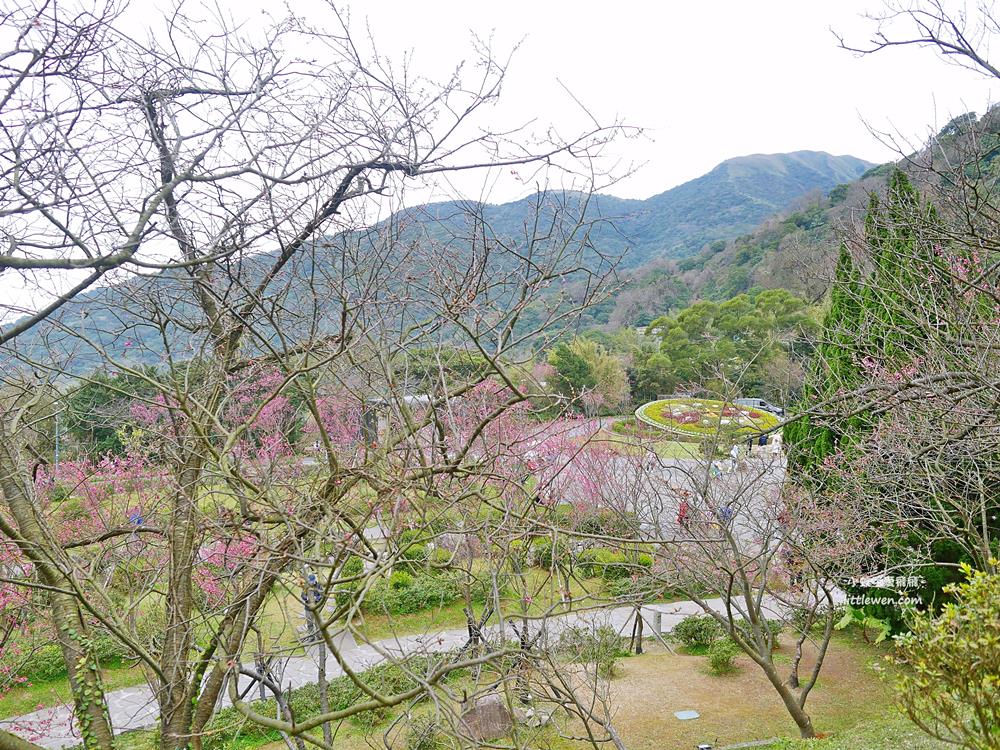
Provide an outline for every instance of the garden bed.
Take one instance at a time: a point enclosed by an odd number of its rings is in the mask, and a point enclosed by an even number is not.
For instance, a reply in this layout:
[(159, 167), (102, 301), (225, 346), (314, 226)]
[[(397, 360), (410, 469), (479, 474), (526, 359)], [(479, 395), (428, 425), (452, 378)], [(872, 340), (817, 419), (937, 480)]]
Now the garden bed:
[(646, 424), (679, 435), (690, 437), (708, 437), (721, 434), (737, 439), (749, 438), (773, 430), (779, 423), (778, 417), (766, 411), (737, 405), (717, 400), (692, 398), (688, 399), (667, 399), (650, 402), (636, 410), (636, 418)]

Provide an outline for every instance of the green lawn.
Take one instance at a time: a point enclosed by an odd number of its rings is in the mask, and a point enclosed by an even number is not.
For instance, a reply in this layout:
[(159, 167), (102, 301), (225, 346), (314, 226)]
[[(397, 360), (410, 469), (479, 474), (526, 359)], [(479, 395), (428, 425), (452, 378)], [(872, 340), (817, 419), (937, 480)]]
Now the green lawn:
[(888, 710), (885, 715), (876, 719), (868, 719), (848, 728), (837, 731), (822, 739), (808, 741), (804, 740), (783, 740), (767, 746), (761, 750), (943, 750), (956, 747), (933, 739), (922, 732), (904, 716)]
[(633, 438), (626, 434), (605, 431), (601, 431), (591, 439), (590, 443), (607, 443), (614, 449), (623, 453), (647, 452), (651, 443), (658, 456), (662, 458), (686, 458), (697, 459), (703, 456), (701, 445), (697, 442), (674, 440), (657, 440), (653, 442), (647, 440), (640, 444)]
[[(736, 672), (722, 677), (710, 674), (704, 657), (666, 651), (649, 640), (646, 654), (623, 659), (610, 687), (618, 731), (629, 750), (696, 747), (701, 741), (721, 746), (776, 737), (795, 737), (796, 729), (772, 687), (746, 656), (738, 657)], [(810, 741), (784, 739), (765, 746), (769, 750), (942, 750), (945, 746), (926, 737), (894, 709), (891, 683), (879, 678), (870, 668), (886, 648), (869, 646), (852, 634), (838, 634), (832, 643), (824, 672), (806, 707), (823, 738)], [(366, 750), (375, 745), (382, 746), (382, 734), (389, 730), (389, 744), (403, 749), (409, 719), (432, 710), (431, 702), (411, 706), (407, 720), (394, 724), (387, 721), (368, 731), (348, 720), (334, 726), (336, 746), (341, 750)], [(569, 750), (589, 745), (560, 738), (552, 729), (539, 731), (520, 728), (516, 746)], [(155, 745), (155, 731), (145, 730), (125, 734), (117, 740), (118, 750), (151, 750)], [(224, 750), (284, 750), (284, 743), (244, 736), (225, 742)], [(674, 718), (673, 711), (693, 707), (702, 715), (695, 721), (681, 722)], [(582, 737), (582, 728), (572, 721), (562, 729), (571, 734)], [(461, 695), (461, 682), (452, 685), (451, 695)], [(393, 709), (389, 717), (399, 716), (402, 709)], [(781, 648), (791, 649), (790, 641)]]

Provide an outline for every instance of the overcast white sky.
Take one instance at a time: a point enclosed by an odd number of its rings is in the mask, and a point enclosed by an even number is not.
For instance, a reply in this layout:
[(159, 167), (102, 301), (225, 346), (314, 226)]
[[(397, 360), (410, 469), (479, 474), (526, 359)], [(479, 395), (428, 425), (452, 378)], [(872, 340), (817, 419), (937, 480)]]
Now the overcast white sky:
[[(862, 14), (881, 12), (883, 0), (730, 0), (678, 2), (531, 0), (480, 2), (473, 0), (350, 0), (336, 4), (349, 12), (355, 36), (368, 25), (380, 53), (398, 60), (411, 54), (411, 70), (437, 80), (445, 79), (457, 63), (470, 56), (472, 33), (491, 38), (498, 54), (520, 44), (509, 70), (503, 97), (504, 116), (564, 126), (567, 133), (590, 123), (567, 89), (605, 122), (618, 118), (646, 129), (647, 137), (622, 143), (617, 154), (624, 163), (645, 163), (639, 171), (607, 192), (624, 197), (645, 198), (705, 173), (722, 160), (739, 155), (813, 149), (881, 162), (894, 158), (892, 150), (869, 131), (870, 127), (917, 145), (957, 114), (972, 110), (982, 113), (997, 94), (997, 84), (946, 62), (930, 49), (902, 48), (863, 58), (839, 49), (831, 28), (862, 45), (876, 28)], [(466, 195), (498, 202), (522, 196), (531, 188), (506, 179), (483, 194), (481, 182), (445, 186), (445, 193), (416, 193), (410, 200)], [(235, 18), (260, 23), (262, 13), (283, 17), (284, 4), (273, 0), (203, 0), (216, 3)], [(0, 283), (4, 298), (35, 308), (48, 296), (30, 280), (9, 277)], [(133, 0), (126, 19), (139, 33), (159, 8), (173, 5), (173, 0)], [(294, 12), (319, 19), (326, 13), (325, 0), (290, 0)], [(201, 5), (202, 0), (188, 0), (187, 9)], [(16, 311), (6, 310), (0, 317), (16, 316)]]
[[(714, 2), (589, 2), (554, 0), (483, 2), (448, 0), (356, 0), (338, 5), (349, 8), (353, 27), (368, 22), (382, 52), (396, 56), (412, 51), (415, 70), (441, 74), (467, 54), (470, 32), (493, 36), (500, 50), (522, 41), (510, 70), (505, 95), (508, 104), (547, 122), (579, 114), (559, 80), (601, 117), (622, 116), (630, 123), (647, 127), (650, 139), (622, 148), (622, 157), (647, 163), (643, 169), (612, 192), (625, 197), (644, 198), (704, 173), (724, 159), (738, 155), (811, 149), (852, 155), (878, 162), (892, 159), (892, 151), (872, 136), (865, 124), (920, 142), (954, 115), (970, 110), (982, 113), (992, 97), (989, 81), (945, 62), (929, 49), (905, 48), (861, 58), (838, 48), (830, 27), (859, 43), (867, 40), (875, 26), (860, 15), (881, 10), (881, 0), (718, 0)], [(237, 15), (258, 12), (267, 0), (221, 0)], [(293, 7), (301, 13), (320, 0), (295, 0)]]

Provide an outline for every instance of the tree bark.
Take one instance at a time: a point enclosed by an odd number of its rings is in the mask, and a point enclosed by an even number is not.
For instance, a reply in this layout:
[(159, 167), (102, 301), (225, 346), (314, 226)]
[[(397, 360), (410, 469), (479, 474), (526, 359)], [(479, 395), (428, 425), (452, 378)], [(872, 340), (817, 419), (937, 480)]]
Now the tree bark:
[(174, 505), (168, 531), (170, 555), (169, 582), (167, 587), (166, 624), (161, 656), (161, 667), (164, 677), (157, 695), (160, 710), (161, 750), (184, 750), (190, 743), (193, 712), (193, 699), (188, 662), (193, 644), (193, 615), (195, 607), (193, 587), (193, 572), (198, 550), (197, 495), (201, 472), (201, 458), (194, 454), (189, 456), (185, 466), (179, 475), (179, 485), (174, 495)]
[(67, 573), (72, 564), (60, 546), (46, 535), (36, 513), (33, 495), (15, 478), (31, 475), (20, 471), (9, 438), (0, 432), (0, 489), (18, 529), (3, 530), (18, 544), (23, 554), (34, 564), (42, 583), (53, 589), (50, 594), (50, 611), (56, 638), (62, 651), (74, 704), (75, 716), (80, 729), (83, 746), (89, 750), (112, 750), (113, 736), (97, 654), (94, 649), (89, 624), (75, 595), (62, 592), (75, 590)]

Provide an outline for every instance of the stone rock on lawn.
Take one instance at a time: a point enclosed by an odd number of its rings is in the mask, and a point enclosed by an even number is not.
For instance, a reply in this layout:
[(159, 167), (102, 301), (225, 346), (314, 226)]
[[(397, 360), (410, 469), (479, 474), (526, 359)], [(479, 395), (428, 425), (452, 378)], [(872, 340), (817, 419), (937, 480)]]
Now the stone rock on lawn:
[(478, 741), (487, 741), (508, 735), (513, 727), (512, 716), (502, 695), (495, 693), (491, 693), (476, 699), (473, 707), (467, 710), (462, 714), (460, 723), (462, 732), (472, 739)]

